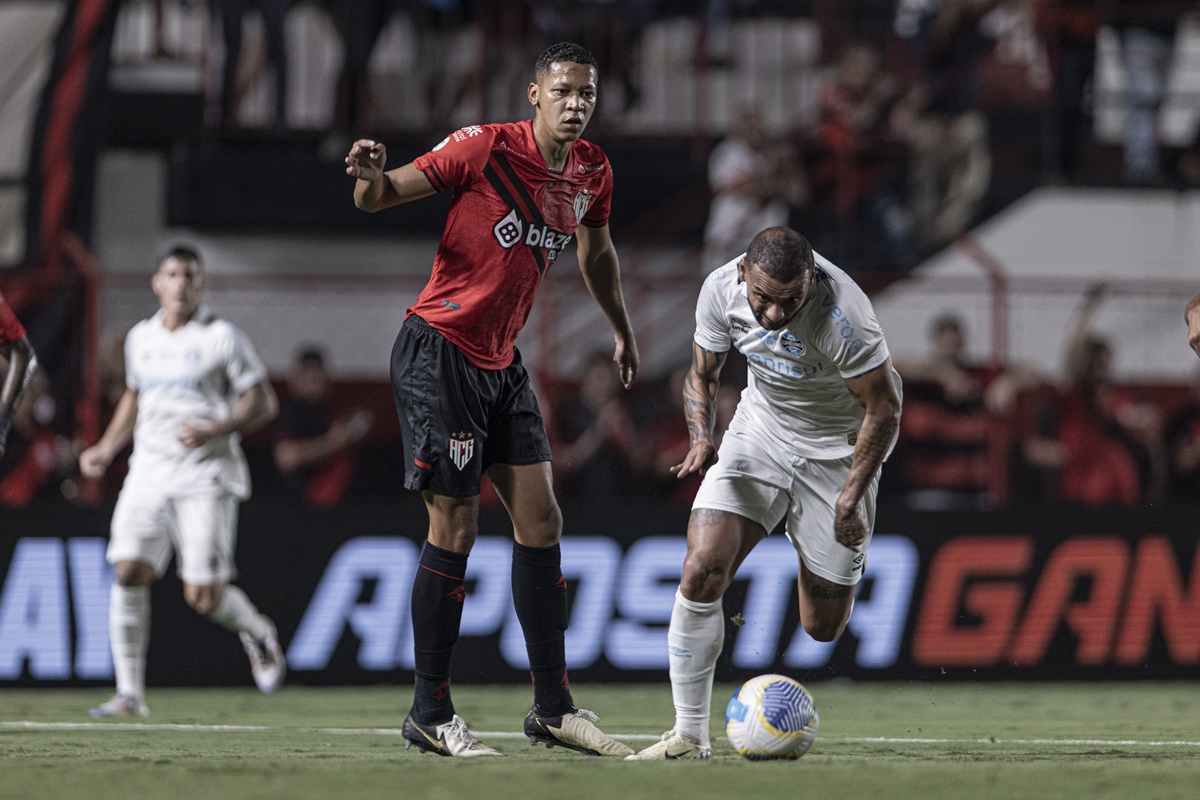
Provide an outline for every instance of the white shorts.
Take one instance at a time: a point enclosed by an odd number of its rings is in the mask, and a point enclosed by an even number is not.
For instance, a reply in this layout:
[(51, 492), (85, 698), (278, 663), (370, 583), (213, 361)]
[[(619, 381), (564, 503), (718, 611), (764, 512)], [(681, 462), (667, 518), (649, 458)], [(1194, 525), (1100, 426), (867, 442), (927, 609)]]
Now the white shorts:
[(725, 435), (718, 452), (719, 460), (706, 474), (693, 503), (693, 509), (717, 509), (737, 514), (760, 524), (769, 535), (786, 514), (786, 534), (798, 551), (803, 562), (813, 574), (839, 584), (854, 585), (861, 579), (865, 565), (865, 553), (873, 530), (878, 474), (871, 480), (859, 506), (868, 527), (867, 538), (859, 548), (852, 550), (837, 542), (834, 533), (835, 505), (851, 465), (852, 456), (827, 460), (810, 459), (786, 453), (778, 445), (768, 446), (757, 442), (744, 432), (731, 429)]
[(167, 497), (146, 492), (125, 490), (121, 492), (113, 515), (107, 562), (138, 561), (151, 564), (160, 578), (165, 573), (173, 551), (177, 553), (177, 569), (180, 579), (187, 584), (206, 585), (231, 582), (236, 575), (234, 560), (239, 499), (231, 493), (186, 495)]

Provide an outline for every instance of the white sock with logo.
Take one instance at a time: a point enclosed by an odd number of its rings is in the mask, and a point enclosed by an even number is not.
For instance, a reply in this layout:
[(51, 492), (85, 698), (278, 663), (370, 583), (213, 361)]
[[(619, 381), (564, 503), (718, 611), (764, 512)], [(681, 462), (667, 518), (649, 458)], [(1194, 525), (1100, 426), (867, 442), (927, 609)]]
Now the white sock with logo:
[(215, 610), (209, 615), (209, 619), (234, 632), (247, 632), (257, 640), (263, 639), (270, 630), (270, 623), (257, 609), (241, 589), (233, 585), (226, 585), (221, 602)]
[(140, 699), (144, 697), (146, 656), (150, 631), (150, 586), (122, 586), (114, 583), (110, 592), (109, 629), (117, 692)]
[(675, 730), (706, 744), (709, 740), (712, 688), (716, 662), (723, 648), (724, 630), (723, 606), (720, 600), (710, 603), (693, 602), (683, 597), (681, 591), (677, 591), (668, 632), (669, 672), (676, 715)]

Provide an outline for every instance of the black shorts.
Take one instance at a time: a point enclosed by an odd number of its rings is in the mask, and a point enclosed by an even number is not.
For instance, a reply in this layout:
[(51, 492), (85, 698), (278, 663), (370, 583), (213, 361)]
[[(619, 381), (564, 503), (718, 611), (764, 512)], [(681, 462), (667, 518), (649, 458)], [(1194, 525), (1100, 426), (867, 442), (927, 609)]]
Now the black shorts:
[(509, 367), (498, 370), (483, 369), (470, 364), (458, 348), (417, 315), (410, 315), (399, 332), (391, 356), (391, 380), (402, 434), (405, 465), (405, 488), (458, 497), (479, 495), (482, 475), (492, 464), (532, 464), (552, 459), (540, 409), (518, 351)]

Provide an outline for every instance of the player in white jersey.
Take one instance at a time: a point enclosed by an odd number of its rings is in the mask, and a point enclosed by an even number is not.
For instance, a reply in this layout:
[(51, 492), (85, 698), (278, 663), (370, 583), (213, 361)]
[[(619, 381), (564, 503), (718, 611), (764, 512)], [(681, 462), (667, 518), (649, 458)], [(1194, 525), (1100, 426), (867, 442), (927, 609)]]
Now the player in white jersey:
[(199, 613), (239, 634), (248, 655), (257, 686), (266, 693), (280, 685), (286, 667), (274, 626), (231, 581), (235, 576), (234, 556), (238, 503), (250, 496), (249, 474), (238, 436), (273, 419), (279, 407), (265, 368), (244, 334), (200, 304), (203, 277), (199, 255), (189, 247), (175, 247), (160, 262), (151, 282), (161, 310), (130, 329), (125, 348), (127, 387), (102, 438), (80, 455), (80, 469), (85, 478), (101, 478), (114, 458), (133, 439), (128, 472), (114, 512), (107, 558), (116, 568), (110, 599), (110, 633), (117, 688), (115, 696), (90, 712), (95, 716), (145, 716), (145, 667), (150, 625), (149, 585), (164, 573), (174, 550), (187, 604)]
[[(745, 255), (712, 273), (705, 281), (697, 305), (692, 365), (684, 389), (685, 413), (691, 440), (690, 452), (672, 471), (680, 478), (697, 471), (705, 476), (694, 502), (687, 533), (687, 553), (668, 632), (670, 674), (677, 724), (657, 743), (628, 759), (656, 760), (710, 757), (709, 722), (714, 668), (725, 638), (721, 599), (746, 555), (782, 520), (798, 554), (800, 619), (807, 633), (821, 642), (839, 637), (850, 616), (872, 529), (879, 469), (895, 442), (901, 410), (900, 382), (871, 305), (863, 292), (845, 273), (815, 253), (803, 236), (787, 228), (769, 228), (756, 235)], [(718, 453), (712, 440), (719, 372), (731, 344), (748, 357), (749, 381)]]

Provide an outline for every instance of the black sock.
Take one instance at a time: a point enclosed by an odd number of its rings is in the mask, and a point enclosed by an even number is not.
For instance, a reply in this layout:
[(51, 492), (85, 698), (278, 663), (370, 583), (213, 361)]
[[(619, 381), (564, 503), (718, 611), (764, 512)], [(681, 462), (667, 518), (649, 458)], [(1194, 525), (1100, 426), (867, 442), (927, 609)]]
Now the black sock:
[(464, 580), (468, 556), (445, 550), (426, 542), (413, 584), (411, 605), (415, 658), (415, 689), (413, 715), (422, 724), (442, 723), (455, 715), (450, 693), (450, 664), (453, 645), (457, 641), (465, 599)]
[(567, 676), (565, 656), (565, 630), (567, 626), (567, 584), (561, 572), (561, 554), (558, 544), (548, 548), (530, 548), (514, 542), (512, 569), (512, 587), (515, 609), (525, 637), (534, 689), (534, 703), (540, 713), (550, 716), (564, 714), (573, 707)]

